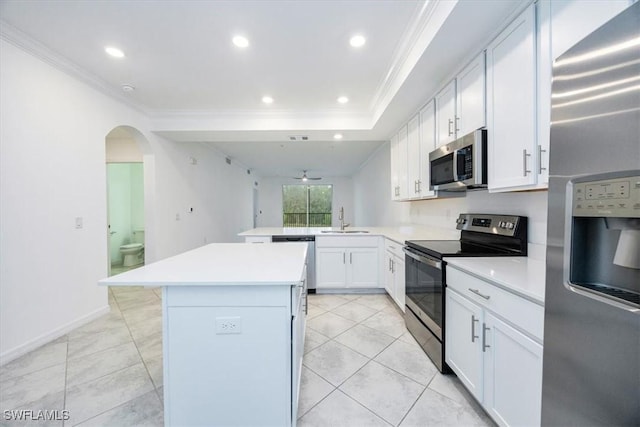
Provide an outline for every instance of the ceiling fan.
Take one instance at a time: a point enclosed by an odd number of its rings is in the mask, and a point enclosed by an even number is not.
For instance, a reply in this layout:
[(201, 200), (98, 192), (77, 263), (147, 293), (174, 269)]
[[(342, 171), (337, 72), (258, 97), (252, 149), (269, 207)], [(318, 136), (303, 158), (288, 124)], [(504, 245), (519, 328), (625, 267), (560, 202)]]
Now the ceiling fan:
[(311, 180), (320, 180), (323, 178), (319, 177), (308, 177), (307, 175), (307, 171), (303, 169), (303, 173), (302, 177), (293, 177), (294, 179), (301, 180), (304, 182)]

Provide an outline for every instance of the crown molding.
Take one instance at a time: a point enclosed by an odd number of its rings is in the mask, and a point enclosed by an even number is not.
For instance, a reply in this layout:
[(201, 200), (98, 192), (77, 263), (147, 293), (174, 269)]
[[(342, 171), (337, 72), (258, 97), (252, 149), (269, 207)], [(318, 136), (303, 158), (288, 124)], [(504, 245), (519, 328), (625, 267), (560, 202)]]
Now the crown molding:
[(373, 96), (370, 108), (372, 127), (376, 124), (424, 52), (437, 34), (446, 19), (457, 4), (459, 0), (426, 0), (414, 18), (403, 36), (388, 72)]
[(148, 115), (148, 112), (140, 105), (134, 102), (120, 91), (115, 89), (104, 80), (87, 71), (65, 57), (55, 52), (51, 49), (0, 18), (0, 38), (32, 55), (42, 61), (86, 84), (96, 90), (116, 100), (141, 113)]

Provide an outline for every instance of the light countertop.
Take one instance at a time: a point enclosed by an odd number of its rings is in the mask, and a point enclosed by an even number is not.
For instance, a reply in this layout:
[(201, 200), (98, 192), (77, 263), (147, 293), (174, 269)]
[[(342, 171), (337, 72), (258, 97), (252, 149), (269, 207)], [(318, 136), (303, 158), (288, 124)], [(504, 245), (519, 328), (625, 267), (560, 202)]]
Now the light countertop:
[(327, 236), (382, 236), (390, 239), (402, 244), (407, 240), (456, 240), (460, 238), (460, 232), (455, 229), (448, 229), (436, 227), (420, 226), (413, 225), (409, 226), (385, 227), (347, 227), (346, 230), (351, 231), (367, 231), (367, 233), (337, 233), (341, 230), (336, 227), (269, 227), (257, 228), (240, 233), (239, 236)]
[(532, 301), (540, 305), (544, 305), (545, 291), (545, 261), (528, 257), (444, 257), (445, 261), (451, 266), (492, 283), (499, 287)]
[(120, 286), (142, 285), (147, 286), (169, 286), (180, 285), (187, 286), (244, 285), (291, 285), (302, 281), (308, 246), (304, 243), (292, 243), (273, 245), (260, 245), (241, 243), (214, 243), (117, 275), (99, 281), (99, 285)]

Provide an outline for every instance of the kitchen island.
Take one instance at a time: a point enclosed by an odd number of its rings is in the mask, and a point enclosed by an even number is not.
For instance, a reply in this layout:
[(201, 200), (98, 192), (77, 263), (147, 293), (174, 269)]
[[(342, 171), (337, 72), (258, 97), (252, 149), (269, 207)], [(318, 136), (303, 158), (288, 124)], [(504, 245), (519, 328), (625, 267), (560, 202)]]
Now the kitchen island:
[(306, 296), (306, 267), (307, 245), (299, 243), (276, 245), (256, 245), (240, 243), (212, 244), (100, 281), (99, 285), (118, 286), (163, 286), (163, 361), (165, 426), (206, 425), (295, 425), (304, 339)]

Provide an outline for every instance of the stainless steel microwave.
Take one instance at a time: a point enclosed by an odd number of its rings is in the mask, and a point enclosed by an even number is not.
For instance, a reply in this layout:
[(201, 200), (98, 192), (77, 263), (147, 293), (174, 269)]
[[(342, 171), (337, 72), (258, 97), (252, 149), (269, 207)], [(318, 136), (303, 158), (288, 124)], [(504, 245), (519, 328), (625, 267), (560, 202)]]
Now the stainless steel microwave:
[(430, 170), (430, 190), (462, 191), (475, 188), (485, 188), (487, 184), (487, 129), (479, 129), (473, 132), (440, 147), (429, 154)]

